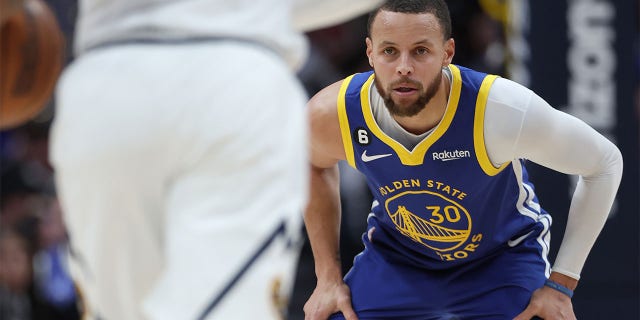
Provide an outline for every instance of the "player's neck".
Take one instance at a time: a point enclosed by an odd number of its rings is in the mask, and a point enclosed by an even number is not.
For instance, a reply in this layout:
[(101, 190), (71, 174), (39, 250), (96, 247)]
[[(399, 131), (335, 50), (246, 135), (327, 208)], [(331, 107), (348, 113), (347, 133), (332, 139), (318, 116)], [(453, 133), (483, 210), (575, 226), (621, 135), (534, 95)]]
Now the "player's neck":
[(442, 119), (446, 111), (450, 93), (450, 81), (448, 77), (443, 75), (442, 79), (436, 94), (433, 97), (427, 104), (425, 108), (418, 113), (417, 115), (409, 117), (404, 117), (392, 115), (396, 122), (408, 132), (418, 135), (433, 129)]

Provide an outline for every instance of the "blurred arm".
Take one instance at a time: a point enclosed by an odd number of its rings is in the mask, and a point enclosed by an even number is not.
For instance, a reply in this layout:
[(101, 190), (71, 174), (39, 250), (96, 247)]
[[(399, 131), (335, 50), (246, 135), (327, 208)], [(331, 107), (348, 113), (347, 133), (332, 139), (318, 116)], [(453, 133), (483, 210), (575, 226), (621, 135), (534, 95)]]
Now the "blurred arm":
[(380, 0), (295, 0), (293, 15), (294, 19), (294, 27), (301, 32), (305, 32), (323, 28), (342, 23), (367, 13), (378, 7), (384, 1)]

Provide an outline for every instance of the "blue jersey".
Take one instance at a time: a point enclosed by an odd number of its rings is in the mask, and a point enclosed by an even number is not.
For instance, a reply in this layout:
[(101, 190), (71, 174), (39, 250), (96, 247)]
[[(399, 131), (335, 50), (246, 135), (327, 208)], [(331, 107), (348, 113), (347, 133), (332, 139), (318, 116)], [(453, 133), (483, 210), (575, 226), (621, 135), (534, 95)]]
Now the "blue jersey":
[(449, 269), (487, 257), (512, 247), (526, 238), (536, 238), (545, 256), (549, 248), (546, 235), (552, 219), (540, 206), (522, 160), (515, 160), (496, 168), (490, 162), (484, 143), (484, 113), (489, 90), (496, 77), (450, 64), (452, 78), (451, 91), (446, 111), (441, 121), (432, 132), (410, 151), (383, 132), (376, 122), (370, 103), (369, 94), (375, 75), (371, 72), (356, 74), (345, 79), (338, 96), (338, 112), (343, 142), (348, 163), (364, 174), (375, 199), (367, 228), (376, 228), (371, 241), (388, 259), (432, 270)]

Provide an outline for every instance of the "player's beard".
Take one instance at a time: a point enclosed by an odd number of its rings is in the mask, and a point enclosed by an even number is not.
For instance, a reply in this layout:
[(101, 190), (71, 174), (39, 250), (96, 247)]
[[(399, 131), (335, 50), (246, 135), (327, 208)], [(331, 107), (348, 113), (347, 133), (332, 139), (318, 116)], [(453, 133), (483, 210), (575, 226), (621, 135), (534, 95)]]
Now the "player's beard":
[[(374, 83), (377, 89), (384, 101), (386, 107), (392, 115), (403, 117), (410, 117), (416, 115), (425, 108), (427, 103), (435, 96), (442, 80), (442, 72), (438, 72), (434, 79), (430, 82), (425, 91), (422, 84), (405, 76), (389, 85), (387, 90), (383, 89), (377, 78), (374, 78)], [(396, 104), (391, 95), (392, 88), (398, 84), (402, 84), (403, 83), (410, 83), (415, 86), (419, 93), (418, 98), (413, 103), (404, 106)]]

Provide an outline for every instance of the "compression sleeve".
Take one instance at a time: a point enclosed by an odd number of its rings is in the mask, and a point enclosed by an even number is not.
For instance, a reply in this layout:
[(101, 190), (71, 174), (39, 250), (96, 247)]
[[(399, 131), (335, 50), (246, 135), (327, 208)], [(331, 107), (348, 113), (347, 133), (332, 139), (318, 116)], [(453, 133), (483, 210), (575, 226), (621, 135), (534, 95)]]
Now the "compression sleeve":
[(356, 17), (367, 13), (373, 10), (383, 2), (379, 0), (294, 0), (293, 21), (294, 27), (300, 31), (305, 32), (330, 26), (345, 22)]
[(578, 279), (587, 257), (606, 221), (614, 200), (621, 179), (623, 166), (621, 153), (615, 145), (592, 128), (579, 119), (556, 109), (530, 90), (510, 80), (498, 79), (490, 91), (485, 118), (485, 141), (488, 154), (494, 165), (520, 158), (524, 158), (561, 173), (580, 176), (572, 198), (565, 234), (553, 267), (554, 271)]

